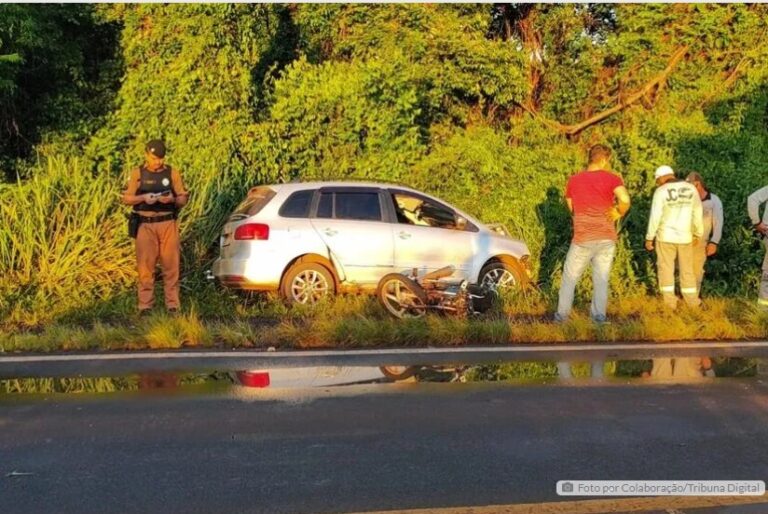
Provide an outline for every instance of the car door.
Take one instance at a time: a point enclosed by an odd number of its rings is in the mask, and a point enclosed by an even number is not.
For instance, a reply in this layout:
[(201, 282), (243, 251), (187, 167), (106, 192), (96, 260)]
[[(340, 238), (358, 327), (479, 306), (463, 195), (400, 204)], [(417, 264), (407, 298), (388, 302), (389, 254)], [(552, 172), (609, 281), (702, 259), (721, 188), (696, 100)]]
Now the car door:
[(394, 263), (393, 225), (388, 223), (381, 190), (377, 188), (355, 187), (333, 188), (321, 188), (312, 219), (312, 225), (328, 247), (334, 259), (343, 267), (347, 282), (363, 285), (375, 285), (386, 274), (392, 272)]
[(456, 270), (452, 278), (468, 279), (476, 249), (477, 228), (469, 222), (461, 228), (457, 227), (458, 216), (455, 210), (444, 204), (414, 192), (392, 189), (387, 194), (395, 210), (396, 225), (394, 223), (395, 267), (398, 272), (407, 272), (415, 268), (419, 271), (419, 275), (447, 266), (454, 266)]

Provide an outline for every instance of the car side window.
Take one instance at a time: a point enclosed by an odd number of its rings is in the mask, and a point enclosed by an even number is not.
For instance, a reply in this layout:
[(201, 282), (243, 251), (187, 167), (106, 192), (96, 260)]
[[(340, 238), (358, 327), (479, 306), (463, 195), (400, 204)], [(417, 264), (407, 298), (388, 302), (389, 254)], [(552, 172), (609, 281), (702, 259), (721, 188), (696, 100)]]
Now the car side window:
[(278, 213), (281, 217), (292, 218), (307, 218), (309, 215), (310, 207), (314, 191), (315, 190), (304, 190), (295, 192), (288, 197), (281, 207)]
[(318, 205), (316, 218), (333, 218), (333, 193), (323, 192), (325, 193), (321, 193), (320, 199)]
[(448, 229), (457, 229), (456, 222), (456, 213), (452, 210), (440, 204), (415, 196), (402, 193), (393, 193), (392, 196), (398, 223)]
[(337, 219), (367, 221), (382, 221), (382, 213), (379, 196), (378, 192), (335, 192), (335, 208), (334, 217)]

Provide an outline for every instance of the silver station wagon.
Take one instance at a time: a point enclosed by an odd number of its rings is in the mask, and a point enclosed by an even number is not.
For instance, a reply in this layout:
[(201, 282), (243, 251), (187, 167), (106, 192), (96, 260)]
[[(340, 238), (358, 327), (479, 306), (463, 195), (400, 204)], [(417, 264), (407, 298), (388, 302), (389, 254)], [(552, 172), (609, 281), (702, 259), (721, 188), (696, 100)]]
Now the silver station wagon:
[(381, 278), (391, 272), (424, 274), (448, 266), (456, 268), (451, 278), (500, 288), (519, 286), (529, 279), (529, 250), (524, 242), (510, 238), (502, 227), (485, 225), (471, 216), (434, 197), (406, 187), (382, 183), (342, 182), (313, 182), (255, 186), (229, 218), (220, 237), (220, 254), (213, 264), (212, 274), (221, 284), (234, 288), (259, 291), (277, 291), (290, 303), (314, 303), (329, 295), (349, 291), (374, 293)]

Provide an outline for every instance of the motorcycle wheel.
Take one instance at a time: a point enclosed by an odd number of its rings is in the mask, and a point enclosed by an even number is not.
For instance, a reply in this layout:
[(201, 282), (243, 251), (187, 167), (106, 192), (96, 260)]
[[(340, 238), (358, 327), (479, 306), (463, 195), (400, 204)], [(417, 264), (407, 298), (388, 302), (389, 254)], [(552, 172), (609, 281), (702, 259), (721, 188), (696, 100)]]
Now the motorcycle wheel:
[(379, 283), (377, 293), (377, 297), (384, 308), (392, 315), (399, 319), (410, 318), (417, 318), (423, 316), (426, 312), (426, 294), (422, 287), (418, 284), (404, 275), (393, 273), (383, 277)]
[(402, 381), (415, 375), (419, 368), (416, 366), (381, 366), (379, 369), (386, 378), (392, 381)]

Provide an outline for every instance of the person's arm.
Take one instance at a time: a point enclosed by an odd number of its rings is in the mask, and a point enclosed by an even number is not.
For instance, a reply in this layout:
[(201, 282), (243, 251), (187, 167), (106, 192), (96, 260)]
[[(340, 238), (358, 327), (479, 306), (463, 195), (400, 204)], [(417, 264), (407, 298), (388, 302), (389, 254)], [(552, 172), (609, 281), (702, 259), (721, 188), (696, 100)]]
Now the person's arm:
[(721, 240), (724, 221), (723, 205), (719, 197), (715, 197), (713, 203), (713, 233), (710, 242), (719, 245)]
[(695, 240), (699, 240), (704, 236), (703, 217), (703, 208), (701, 199), (694, 187), (693, 187), (694, 191), (693, 197), (692, 226), (692, 234)]
[(723, 208), (721, 200), (716, 196), (712, 196), (713, 214), (713, 221), (712, 234), (709, 242), (707, 243), (706, 252), (707, 257), (710, 257), (716, 254), (722, 235), (724, 220)]
[(646, 249), (650, 251), (654, 249), (653, 242), (657, 233), (663, 209), (662, 202), (659, 189), (657, 189), (653, 197), (646, 237), (646, 241), (645, 245)]
[(136, 194), (140, 185), (140, 172), (138, 168), (134, 168), (131, 172), (126, 188), (123, 193), (122, 198), (123, 203), (132, 206), (143, 203), (151, 204), (155, 203), (156, 200), (148, 194), (140, 195)]
[(613, 192), (617, 202), (616, 206), (612, 209), (610, 218), (613, 220), (617, 220), (626, 215), (631, 205), (629, 194), (624, 185), (620, 185), (613, 190)]
[(184, 185), (180, 172), (176, 169), (172, 169), (172, 182), (174, 190), (176, 197), (176, 206), (179, 208), (183, 207), (188, 203), (189, 194)]
[(618, 200), (617, 208), (622, 216), (626, 215), (630, 208), (631, 204), (630, 197), (626, 187), (622, 185), (618, 187), (614, 190), (614, 194)]
[(570, 177), (567, 182), (565, 191), (564, 196), (567, 207), (570, 213), (573, 214), (573, 202), (571, 196), (571, 190), (572, 180)]
[(758, 231), (765, 232), (768, 228), (762, 222), (759, 215), (759, 207), (768, 200), (768, 185), (754, 192), (748, 197), (747, 204), (748, 212), (752, 225), (756, 227)]

